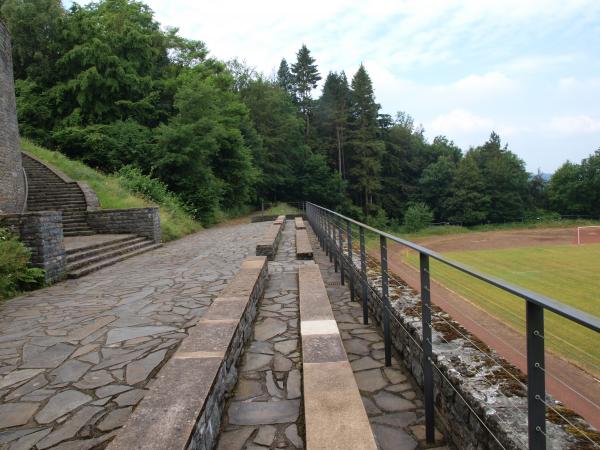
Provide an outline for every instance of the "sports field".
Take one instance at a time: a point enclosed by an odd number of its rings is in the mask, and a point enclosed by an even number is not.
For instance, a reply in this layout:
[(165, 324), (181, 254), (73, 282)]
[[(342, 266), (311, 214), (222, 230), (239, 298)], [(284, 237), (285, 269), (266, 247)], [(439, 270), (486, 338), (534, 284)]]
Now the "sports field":
[[(485, 233), (483, 249), (477, 251), (472, 238), (467, 235), (452, 240), (452, 245), (448, 246), (448, 240), (442, 242), (420, 242), (425, 246), (441, 251), (444, 255), (493, 276), (542, 294), (596, 316), (600, 317), (600, 244), (573, 245), (564, 243), (564, 239), (550, 239), (543, 245), (506, 248), (507, 240), (506, 236)], [(524, 301), (435, 261), (431, 261), (431, 276), (441, 284), (519, 331), (523, 331), (525, 327)], [(545, 313), (545, 335), (547, 348), (570, 360), (596, 376), (600, 376), (600, 340), (597, 334), (551, 313)], [(399, 257), (415, 268), (418, 264), (418, 255), (404, 251), (395, 251), (393, 257)], [(573, 229), (564, 231), (564, 236), (573, 235)], [(462, 250), (460, 241), (464, 241), (466, 250)], [(556, 230), (551, 230), (548, 235), (556, 235)], [(437, 246), (450, 248), (446, 252)], [(521, 244), (532, 245), (530, 240)]]

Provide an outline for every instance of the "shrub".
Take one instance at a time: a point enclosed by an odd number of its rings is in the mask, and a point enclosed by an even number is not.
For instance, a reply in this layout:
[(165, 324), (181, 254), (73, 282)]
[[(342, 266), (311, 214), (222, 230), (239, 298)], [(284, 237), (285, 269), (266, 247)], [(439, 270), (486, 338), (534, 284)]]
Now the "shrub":
[(139, 168), (129, 165), (122, 167), (117, 173), (118, 178), (120, 183), (124, 188), (141, 195), (147, 199), (162, 205), (175, 209), (183, 209), (193, 215), (194, 211), (180, 200), (180, 198), (169, 190), (165, 183), (159, 180), (143, 174)]
[(4, 299), (12, 297), (22, 291), (33, 289), (44, 285), (45, 272), (41, 269), (28, 267), (30, 256), (30, 251), (7, 230), (0, 228), (0, 299)]
[(420, 203), (415, 203), (409, 206), (405, 212), (404, 219), (404, 226), (407, 232), (415, 232), (427, 227), (433, 222), (433, 214), (430, 208), (425, 203), (419, 202)]

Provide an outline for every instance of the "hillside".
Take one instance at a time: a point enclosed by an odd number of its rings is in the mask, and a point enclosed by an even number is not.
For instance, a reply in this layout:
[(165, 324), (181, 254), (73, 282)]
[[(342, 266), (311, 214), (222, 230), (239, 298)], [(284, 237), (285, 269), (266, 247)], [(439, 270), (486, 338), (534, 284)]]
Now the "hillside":
[[(176, 200), (168, 197), (163, 201), (153, 201), (126, 187), (132, 184), (128, 180), (111, 175), (107, 175), (93, 169), (79, 161), (72, 160), (58, 152), (47, 150), (23, 138), (22, 143), (23, 150), (32, 154), (49, 164), (55, 167), (73, 179), (86, 182), (96, 192), (102, 208), (109, 209), (131, 208), (153, 206), (159, 206), (162, 230), (163, 241), (168, 241), (176, 239), (199, 230), (202, 228), (201, 224), (192, 218)], [(152, 183), (151, 179), (144, 177), (148, 183)]]

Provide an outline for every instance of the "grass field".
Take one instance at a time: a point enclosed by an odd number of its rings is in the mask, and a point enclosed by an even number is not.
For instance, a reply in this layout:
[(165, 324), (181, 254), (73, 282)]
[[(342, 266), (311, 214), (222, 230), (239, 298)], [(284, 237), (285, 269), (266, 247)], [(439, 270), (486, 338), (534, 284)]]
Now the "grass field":
[[(600, 317), (600, 244), (583, 245), (554, 245), (535, 247), (444, 252), (444, 255), (488, 274), (547, 296), (591, 314)], [(436, 261), (431, 262), (431, 272), (433, 279), (520, 331), (524, 331), (525, 317), (524, 301)], [(552, 313), (545, 313), (545, 334), (547, 347), (596, 375), (600, 375), (600, 341), (597, 334)], [(414, 267), (418, 266), (417, 254), (406, 253), (404, 259)]]

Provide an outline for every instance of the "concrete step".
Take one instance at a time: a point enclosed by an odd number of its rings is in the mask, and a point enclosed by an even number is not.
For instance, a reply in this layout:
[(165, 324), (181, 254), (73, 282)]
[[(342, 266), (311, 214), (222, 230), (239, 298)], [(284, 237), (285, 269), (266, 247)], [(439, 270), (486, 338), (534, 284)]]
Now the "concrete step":
[(70, 278), (78, 278), (114, 264), (124, 260), (141, 254), (161, 247), (163, 244), (152, 244), (137, 250), (108, 259), (99, 262), (95, 264), (84, 267), (80, 269), (68, 272), (67, 277)]
[(142, 240), (134, 243), (118, 244), (111, 249), (107, 248), (103, 248), (97, 249), (88, 253), (95, 253), (83, 258), (84, 253), (73, 255), (67, 258), (67, 271), (69, 272), (93, 265), (105, 260), (110, 259), (133, 252), (146, 247), (153, 245), (153, 242), (147, 239), (142, 239)]

